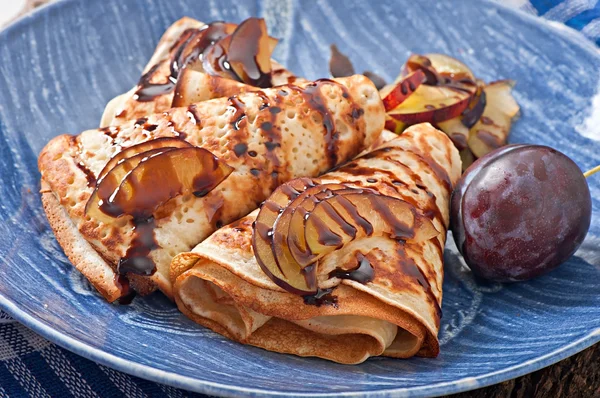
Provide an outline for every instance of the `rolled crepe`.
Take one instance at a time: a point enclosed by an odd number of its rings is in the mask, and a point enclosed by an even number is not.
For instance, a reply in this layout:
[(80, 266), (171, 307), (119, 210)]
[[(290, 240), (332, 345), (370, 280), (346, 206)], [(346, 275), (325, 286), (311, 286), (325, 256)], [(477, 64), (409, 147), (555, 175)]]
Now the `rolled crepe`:
[(172, 296), (169, 269), (171, 260), (176, 254), (189, 251), (218, 228), (247, 214), (258, 206), (281, 183), (300, 176), (316, 176), (352, 158), (377, 139), (383, 129), (384, 110), (375, 86), (361, 74), (352, 77), (286, 86), (207, 101), (187, 107), (173, 109), (126, 123), (121, 126), (86, 131), (77, 136), (62, 135), (53, 139), (41, 152), (38, 163), (42, 176), (42, 198), (51, 226), (70, 260), (110, 302), (120, 298), (124, 290), (114, 270), (120, 259), (124, 257), (135, 236), (131, 217), (123, 216), (108, 224), (85, 216), (85, 206), (93, 191), (96, 177), (112, 156), (133, 145), (160, 137), (178, 137), (208, 150), (235, 169), (218, 187), (203, 197), (188, 195), (179, 196), (162, 205), (154, 214), (156, 248), (148, 255), (156, 265), (156, 272), (150, 277), (130, 277), (133, 287), (140, 292), (151, 292), (157, 285), (168, 297)]
[[(372, 188), (381, 194), (404, 200), (413, 205), (419, 214), (430, 219), (440, 233), (435, 237), (421, 242), (396, 240), (386, 235), (374, 235), (355, 240), (323, 257), (316, 265), (320, 287), (335, 287), (332, 293), (337, 299), (337, 305), (309, 305), (301, 296), (287, 292), (274, 283), (260, 268), (253, 254), (252, 241), (253, 225), (259, 210), (219, 230), (188, 253), (183, 253), (175, 257), (171, 265), (175, 299), (180, 310), (194, 321), (239, 342), (282, 353), (318, 357), (346, 364), (360, 363), (369, 357), (380, 355), (403, 358), (415, 355), (433, 357), (439, 353), (438, 335), (442, 294), (443, 268), (443, 251), (449, 219), (449, 201), (452, 188), (460, 176), (461, 164), (458, 152), (446, 135), (426, 123), (409, 128), (401, 135), (336, 170), (311, 180), (316, 184), (339, 183), (355, 188)], [(357, 253), (367, 259), (373, 270), (373, 279), (367, 283), (330, 276), (335, 269), (351, 270), (357, 267)]]
[[(259, 88), (218, 76), (212, 76), (200, 70), (185, 68), (179, 72), (178, 80), (186, 75), (184, 84), (178, 83), (179, 90), (183, 91), (174, 103), (175, 87), (166, 93), (143, 100), (139, 100), (136, 94), (140, 87), (139, 83), (129, 91), (114, 98), (107, 104), (101, 119), (100, 126), (116, 126), (144, 116), (165, 111), (172, 107), (185, 106), (195, 103), (221, 97), (227, 97), (248, 91), (255, 91)], [(184, 35), (187, 31), (201, 28), (206, 24), (188, 17), (184, 17), (171, 25), (165, 32), (159, 42), (152, 57), (144, 69), (141, 81), (145, 80), (149, 83), (160, 84), (169, 81), (171, 74), (171, 66), (172, 60), (180, 47), (185, 44)], [(283, 66), (272, 60), (271, 80), (274, 86), (292, 83), (301, 83), (307, 80), (296, 78), (293, 73), (287, 70)], [(194, 98), (186, 96), (193, 91)], [(187, 76), (188, 71), (194, 72)]]

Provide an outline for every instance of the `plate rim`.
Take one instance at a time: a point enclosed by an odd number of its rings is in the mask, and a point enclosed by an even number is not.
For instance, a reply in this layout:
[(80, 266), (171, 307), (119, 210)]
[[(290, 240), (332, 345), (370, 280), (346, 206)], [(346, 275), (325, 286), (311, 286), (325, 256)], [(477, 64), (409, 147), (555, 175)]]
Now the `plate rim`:
[[(111, 354), (54, 329), (44, 321), (29, 314), (19, 308), (17, 304), (0, 293), (0, 308), (16, 320), (51, 342), (80, 356), (122, 372), (148, 380), (195, 392), (214, 395), (239, 396), (251, 396), (354, 397), (366, 396), (373, 397), (401, 396), (410, 397), (435, 396), (458, 393), (488, 386), (528, 374), (556, 363), (600, 342), (600, 326), (586, 335), (551, 352), (510, 367), (472, 377), (468, 377), (424, 386), (405, 388), (392, 388), (369, 391), (353, 391), (321, 393), (289, 392), (243, 387), (190, 377), (159, 369)], [(578, 47), (600, 62), (600, 49), (580, 32), (565, 25), (534, 16), (492, 0), (483, 0), (480, 6), (499, 9), (529, 23), (547, 28), (574, 46)], [(86, 0), (58, 0), (34, 9), (0, 29), (0, 43), (13, 31), (25, 28), (36, 19), (41, 17), (50, 10)]]

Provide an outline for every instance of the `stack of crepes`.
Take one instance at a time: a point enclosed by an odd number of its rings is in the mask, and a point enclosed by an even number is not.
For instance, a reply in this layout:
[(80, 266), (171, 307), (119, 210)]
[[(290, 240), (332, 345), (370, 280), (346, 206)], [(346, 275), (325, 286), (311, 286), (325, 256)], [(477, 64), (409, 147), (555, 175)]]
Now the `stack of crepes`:
[[(176, 256), (171, 265), (175, 299), (181, 311), (196, 322), (234, 340), (277, 352), (319, 357), (346, 364), (355, 364), (377, 355), (405, 358), (415, 355), (433, 357), (440, 351), (437, 338), (441, 313), (443, 270), (443, 251), (449, 220), (449, 201), (452, 188), (460, 176), (461, 164), (458, 152), (446, 135), (427, 123), (408, 128), (405, 132), (337, 169), (318, 178), (294, 180), (278, 188), (259, 210), (219, 230), (189, 252)], [(256, 239), (262, 227), (259, 214), (263, 211), (285, 214), (299, 196), (302, 190), (327, 185), (357, 192), (363, 191), (394, 198), (392, 202), (403, 205), (405, 214), (387, 212), (383, 207), (358, 205), (353, 216), (349, 210), (322, 215), (320, 222), (327, 224), (337, 217), (338, 226), (323, 234), (338, 245), (313, 264), (318, 286), (316, 295), (302, 295), (272, 275), (289, 272), (284, 269), (268, 269), (255, 258)], [(341, 224), (356, 232), (359, 225), (348, 221), (351, 216), (376, 230), (361, 233), (340, 245)], [(401, 223), (394, 236), (386, 230), (385, 218), (413, 219), (412, 229)], [(289, 195), (287, 205), (278, 207), (271, 202), (280, 194)], [(334, 190), (327, 196), (311, 196), (316, 204), (325, 197), (336, 196)], [(267, 230), (266, 236), (278, 235), (276, 228)], [(421, 229), (420, 240), (414, 231)]]
[[(266, 36), (264, 21), (252, 19), (237, 26), (218, 22), (208, 25), (184, 18), (168, 30), (139, 83), (129, 92), (111, 101), (103, 116), (104, 128), (86, 131), (76, 136), (62, 135), (55, 138), (41, 152), (38, 163), (42, 176), (42, 199), (47, 216), (59, 242), (73, 264), (108, 301), (130, 296), (131, 290), (146, 294), (158, 288), (172, 298), (172, 286), (169, 276), (171, 259), (176, 255), (190, 250), (216, 230), (254, 210), (282, 183), (299, 176), (317, 176), (354, 157), (378, 139), (384, 124), (384, 110), (376, 88), (370, 80), (361, 75), (313, 82), (298, 79), (272, 62), (258, 65), (265, 58), (262, 44)], [(209, 71), (214, 65), (198, 64), (198, 60), (222, 62), (224, 46), (230, 65), (237, 65), (239, 74), (248, 73), (243, 82), (230, 71)], [(212, 163), (216, 169), (207, 171), (195, 166)]]

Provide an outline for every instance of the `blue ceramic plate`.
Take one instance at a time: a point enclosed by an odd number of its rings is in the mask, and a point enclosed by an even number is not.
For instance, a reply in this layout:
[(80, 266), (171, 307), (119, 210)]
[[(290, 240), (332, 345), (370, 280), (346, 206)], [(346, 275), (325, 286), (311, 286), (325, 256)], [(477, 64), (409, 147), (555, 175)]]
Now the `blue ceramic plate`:
[(221, 19), (239, 21), (253, 15), (264, 16), (274, 36), (282, 37), (276, 57), (300, 75), (311, 78), (326, 77), (330, 43), (335, 43), (354, 60), (357, 70), (372, 70), (391, 80), (410, 52), (445, 52), (464, 60), (483, 79), (513, 78), (518, 82), (515, 93), (523, 114), (514, 127), (510, 141), (540, 143), (560, 149), (586, 170), (597, 164), (600, 151), (600, 56), (595, 48), (576, 33), (481, 0), (465, 1), (367, 1), (194, 0), (66, 0), (38, 11), (0, 34), (0, 305), (14, 317), (52, 341), (83, 356), (134, 375), (183, 388), (213, 394), (236, 395), (320, 395), (421, 396), (451, 393), (499, 382), (539, 369), (585, 348), (600, 339), (600, 176), (590, 180), (595, 215), (588, 238), (570, 262), (548, 275), (527, 283), (477, 285), (453, 246), (447, 248), (440, 358), (402, 360), (374, 358), (359, 366), (344, 366), (325, 361), (277, 354), (234, 343), (185, 319), (169, 301), (157, 294), (125, 306), (109, 305), (94, 293), (66, 259), (49, 228), (40, 204), (36, 158), (43, 145), (58, 133), (75, 133), (96, 126), (107, 100), (133, 86), (165, 27), (185, 14), (206, 21)]

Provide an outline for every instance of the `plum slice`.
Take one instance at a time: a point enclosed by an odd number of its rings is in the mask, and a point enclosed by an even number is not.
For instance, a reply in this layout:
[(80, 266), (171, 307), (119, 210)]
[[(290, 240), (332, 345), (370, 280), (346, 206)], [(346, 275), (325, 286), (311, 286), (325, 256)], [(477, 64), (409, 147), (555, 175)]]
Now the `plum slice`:
[(387, 86), (380, 90), (380, 95), (382, 99), (386, 112), (395, 108), (404, 102), (425, 80), (425, 73), (421, 70), (416, 70), (405, 77), (398, 82)]
[(315, 186), (312, 180), (305, 178), (299, 178), (288, 182), (278, 187), (262, 205), (253, 227), (252, 243), (254, 254), (259, 265), (265, 274), (279, 286), (288, 291), (293, 291), (299, 286), (308, 289), (306, 281), (302, 281), (303, 278), (286, 278), (281, 267), (276, 260), (271, 244), (273, 239), (273, 227), (278, 218), (291, 201), (298, 197), (301, 193), (310, 188)]
[(294, 294), (305, 295), (315, 294), (318, 290), (316, 262), (325, 255), (360, 237), (388, 234), (394, 238), (420, 241), (433, 238), (439, 234), (429, 219), (417, 213), (413, 206), (399, 199), (381, 195), (370, 189), (348, 187), (343, 184), (334, 184), (310, 185), (300, 182), (284, 183), (285, 192), (280, 188), (262, 207), (254, 227), (253, 240), (254, 253), (261, 268), (277, 285)]
[[(145, 156), (140, 160), (132, 158), (126, 160), (121, 164), (138, 163), (122, 179), (118, 187), (109, 196), (99, 195), (99, 210), (111, 217), (116, 218), (126, 214), (138, 219), (145, 219), (151, 217), (155, 210), (167, 201), (179, 195), (191, 192), (200, 197), (205, 195), (222, 182), (234, 169), (205, 149), (197, 147), (189, 147), (166, 150), (153, 156)], [(110, 178), (114, 169), (107, 174), (106, 178)]]
[(434, 53), (430, 53), (424, 55), (430, 62), (433, 69), (440, 75), (444, 77), (459, 81), (464, 80), (470, 80), (474, 81), (475, 79), (474, 75), (470, 68), (462, 62), (454, 58), (444, 54)]
[(339, 248), (353, 240), (369, 236), (375, 236), (388, 235), (394, 239), (417, 241), (424, 241), (436, 237), (439, 233), (430, 220), (423, 216), (418, 215), (414, 206), (400, 199), (378, 194), (356, 190), (347, 190), (347, 192), (336, 191), (333, 196), (318, 203), (307, 218), (305, 224), (304, 233), (309, 251), (318, 258)]
[(486, 100), (485, 108), (482, 115), (477, 122), (471, 129), (469, 138), (468, 145), (473, 154), (478, 158), (501, 146), (506, 145), (513, 118), (517, 116), (520, 108), (512, 96), (511, 92), (514, 82), (507, 80), (503, 80), (488, 84), (484, 89)]
[(132, 146), (125, 149), (113, 156), (102, 169), (98, 176), (98, 182), (103, 179), (105, 175), (119, 163), (126, 159), (147, 151), (155, 149), (168, 147), (173, 148), (178, 148), (191, 147), (191, 144), (181, 139), (172, 137), (161, 137)]
[(470, 92), (455, 88), (446, 86), (434, 86), (422, 84), (405, 100), (399, 106), (388, 112), (390, 117), (408, 124), (415, 124), (425, 122), (437, 123), (457, 117), (466, 109), (469, 104), (472, 94)]
[[(306, 216), (313, 210), (317, 203), (325, 198), (333, 195), (334, 191), (342, 190), (348, 188), (342, 184), (322, 184), (310, 188), (292, 202), (283, 212), (281, 218), (276, 224), (275, 232), (277, 235), (277, 242), (284, 240), (286, 249), (294, 259), (297, 262), (308, 264), (314, 260), (307, 248), (306, 242), (304, 238), (304, 234), (290, 234), (289, 231), (303, 231)], [(279, 250), (274, 246), (275, 251)]]
[(93, 219), (107, 223), (113, 222), (114, 218), (101, 211), (100, 206), (103, 203), (117, 190), (123, 180), (140, 162), (167, 151), (175, 149), (175, 147), (159, 147), (142, 152), (128, 158), (124, 158), (116, 163), (106, 174), (101, 173), (101, 177), (97, 183), (96, 188), (87, 202), (85, 210), (85, 214)]
[(227, 52), (227, 59), (232, 69), (243, 82), (258, 87), (269, 87), (271, 84), (270, 76), (271, 68), (271, 54), (274, 48), (274, 42), (268, 35), (266, 25), (264, 19), (254, 18), (249, 18), (240, 24), (231, 37)]

